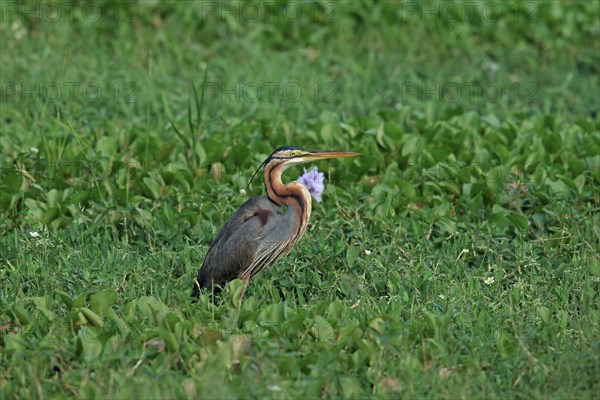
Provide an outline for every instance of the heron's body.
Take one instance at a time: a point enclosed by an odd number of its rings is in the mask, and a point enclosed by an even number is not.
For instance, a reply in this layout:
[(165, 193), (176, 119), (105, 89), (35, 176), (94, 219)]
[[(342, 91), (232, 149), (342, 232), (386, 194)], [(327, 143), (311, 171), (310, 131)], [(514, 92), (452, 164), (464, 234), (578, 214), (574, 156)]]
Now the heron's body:
[(264, 179), (268, 197), (255, 196), (242, 205), (223, 227), (212, 243), (193, 287), (192, 296), (198, 296), (201, 289), (210, 289), (215, 285), (222, 285), (231, 280), (238, 278), (242, 279), (246, 285), (251, 278), (290, 252), (304, 234), (309, 222), (311, 211), (311, 195), (307, 188), (299, 182), (295, 181), (284, 185), (280, 179), (283, 172), (288, 166), (316, 159), (349, 156), (357, 153), (307, 151), (293, 147), (284, 147), (276, 150), (265, 162)]

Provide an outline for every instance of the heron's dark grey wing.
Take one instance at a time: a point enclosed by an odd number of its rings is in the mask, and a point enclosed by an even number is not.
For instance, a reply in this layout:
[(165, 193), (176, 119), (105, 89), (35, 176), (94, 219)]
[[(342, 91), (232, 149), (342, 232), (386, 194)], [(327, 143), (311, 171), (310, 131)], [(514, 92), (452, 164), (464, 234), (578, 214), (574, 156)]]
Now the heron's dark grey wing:
[[(198, 275), (197, 281), (201, 288), (208, 288), (215, 284), (221, 285), (237, 277), (250, 263), (255, 257), (263, 231), (265, 225), (274, 219), (281, 218), (281, 208), (265, 197), (255, 196), (242, 205), (224, 226), (213, 241)], [(195, 283), (193, 291), (194, 296), (199, 295), (199, 288)]]
[(290, 252), (298, 241), (300, 237), (295, 238), (293, 237), (296, 230), (296, 225), (297, 219), (294, 207), (288, 207), (285, 213), (278, 218), (270, 218), (263, 228), (262, 236), (257, 248), (255, 257), (244, 272), (245, 275), (252, 277), (256, 275)]
[(244, 203), (226, 223), (214, 239), (211, 245), (212, 246), (216, 243), (226, 241), (231, 236), (236, 233), (245, 222), (256, 215), (258, 211), (259, 215), (266, 215), (260, 210), (266, 210), (276, 214), (281, 214), (280, 207), (265, 197), (259, 196), (254, 196)]

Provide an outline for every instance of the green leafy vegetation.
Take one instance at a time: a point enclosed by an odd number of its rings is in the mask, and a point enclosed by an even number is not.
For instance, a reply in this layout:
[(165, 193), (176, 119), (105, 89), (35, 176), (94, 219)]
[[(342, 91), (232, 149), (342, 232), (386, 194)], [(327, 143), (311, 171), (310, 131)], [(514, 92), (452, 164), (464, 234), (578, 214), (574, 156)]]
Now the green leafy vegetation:
[[(261, 397), (294, 398), (595, 398), (599, 390), (600, 176), (599, 3), (595, 2), (200, 2), (102, 2), (7, 2), (2, 5), (1, 35), (0, 320), (0, 388), (3, 398), (238, 398)], [(205, 293), (193, 304), (189, 292), (208, 247), (222, 225), (250, 195), (263, 194), (262, 177), (245, 190), (255, 168), (280, 145), (362, 152), (361, 157), (319, 163), (326, 185), (322, 203), (313, 203), (312, 221), (304, 238), (290, 255), (251, 282), (240, 309), (235, 301), (242, 282), (233, 280), (214, 304)], [(289, 181), (303, 172), (297, 168), (284, 173)]]

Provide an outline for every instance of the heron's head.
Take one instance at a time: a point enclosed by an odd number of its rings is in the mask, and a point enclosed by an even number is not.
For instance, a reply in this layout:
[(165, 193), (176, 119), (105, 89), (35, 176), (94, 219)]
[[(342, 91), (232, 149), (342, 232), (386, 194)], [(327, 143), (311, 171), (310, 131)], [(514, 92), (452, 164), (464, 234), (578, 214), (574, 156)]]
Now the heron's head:
[(271, 162), (275, 162), (283, 164), (287, 167), (287, 166), (325, 159), (357, 156), (361, 154), (354, 152), (334, 151), (312, 150), (304, 149), (292, 146), (283, 146), (275, 150), (264, 163), (266, 165)]
[(281, 171), (292, 165), (325, 159), (357, 156), (361, 153), (352, 152), (313, 150), (309, 150), (291, 146), (284, 146), (276, 149), (258, 168), (248, 183), (248, 188), (258, 172), (262, 167), (272, 163), (282, 166)]

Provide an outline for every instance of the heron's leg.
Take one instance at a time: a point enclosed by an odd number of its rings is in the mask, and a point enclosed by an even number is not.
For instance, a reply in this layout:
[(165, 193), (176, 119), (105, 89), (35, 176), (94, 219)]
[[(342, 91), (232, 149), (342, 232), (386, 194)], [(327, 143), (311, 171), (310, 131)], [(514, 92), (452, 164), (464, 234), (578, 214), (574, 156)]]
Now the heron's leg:
[(250, 276), (246, 274), (243, 274), (238, 277), (242, 280), (243, 284), (243, 287), (238, 299), (239, 308), (241, 308), (241, 303), (248, 285), (249, 283)]

